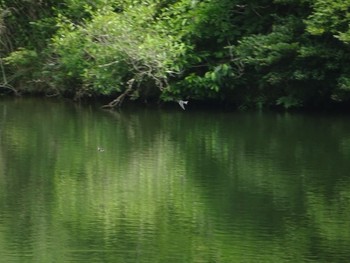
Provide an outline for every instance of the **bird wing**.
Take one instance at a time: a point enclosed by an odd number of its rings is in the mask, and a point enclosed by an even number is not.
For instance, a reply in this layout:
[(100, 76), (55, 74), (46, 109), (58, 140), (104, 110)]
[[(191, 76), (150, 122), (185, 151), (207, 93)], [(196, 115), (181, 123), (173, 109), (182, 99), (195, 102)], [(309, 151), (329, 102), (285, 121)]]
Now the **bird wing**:
[(184, 105), (189, 103), (188, 102), (188, 101), (179, 100), (178, 102), (180, 106), (184, 111), (185, 109)]

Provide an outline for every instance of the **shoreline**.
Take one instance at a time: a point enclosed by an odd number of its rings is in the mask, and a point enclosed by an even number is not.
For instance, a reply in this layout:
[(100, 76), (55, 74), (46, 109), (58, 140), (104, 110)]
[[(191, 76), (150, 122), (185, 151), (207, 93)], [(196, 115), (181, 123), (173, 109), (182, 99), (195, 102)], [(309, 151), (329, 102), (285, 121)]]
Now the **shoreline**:
[[(205, 100), (187, 99), (189, 102), (185, 110), (182, 110), (176, 101), (163, 101), (154, 98), (150, 99), (140, 98), (136, 100), (131, 100), (127, 97), (121, 106), (103, 110), (117, 110), (125, 108), (163, 109), (165, 110), (172, 109), (178, 109), (185, 112), (193, 110), (198, 111), (237, 112), (271, 112), (282, 113), (286, 112), (293, 113), (350, 113), (350, 103), (341, 102), (315, 107), (298, 107), (286, 109), (281, 106), (268, 106), (259, 108), (252, 106), (238, 106), (234, 103), (210, 99), (211, 100)], [(48, 96), (42, 93), (22, 93), (21, 95), (17, 95), (0, 93), (0, 98), (21, 99), (28, 99), (32, 98), (39, 99), (70, 102), (75, 104), (79, 104), (95, 106), (101, 108), (106, 105), (112, 100), (117, 97), (111, 96), (93, 96), (76, 99), (72, 96)]]

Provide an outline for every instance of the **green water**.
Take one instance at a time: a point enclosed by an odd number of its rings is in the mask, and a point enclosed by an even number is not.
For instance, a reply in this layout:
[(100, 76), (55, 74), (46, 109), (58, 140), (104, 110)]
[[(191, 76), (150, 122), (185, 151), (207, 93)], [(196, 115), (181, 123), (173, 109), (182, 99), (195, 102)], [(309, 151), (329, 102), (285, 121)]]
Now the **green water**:
[[(22, 99), (0, 99), (0, 262), (36, 263), (65, 262), (211, 262), (350, 262), (350, 116), (278, 113), (237, 113), (203, 112), (176, 108), (169, 110), (147, 109), (125, 109), (113, 113), (96, 108), (48, 100)], [(97, 151), (98, 146), (105, 151)]]

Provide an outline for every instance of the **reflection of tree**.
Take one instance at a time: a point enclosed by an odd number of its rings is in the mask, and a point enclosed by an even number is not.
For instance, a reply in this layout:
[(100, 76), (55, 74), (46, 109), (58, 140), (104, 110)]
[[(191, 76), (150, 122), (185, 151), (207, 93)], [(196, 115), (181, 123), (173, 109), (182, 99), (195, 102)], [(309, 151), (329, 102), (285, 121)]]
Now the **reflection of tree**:
[[(311, 251), (315, 250), (314, 245), (307, 238), (318, 236), (319, 229), (311, 227), (312, 231), (307, 227), (314, 222), (309, 220), (310, 210), (314, 208), (309, 206), (308, 201), (310, 188), (317, 186), (317, 193), (321, 192), (322, 196), (339, 196), (337, 188), (347, 174), (348, 161), (348, 153), (344, 155), (343, 146), (344, 134), (348, 134), (348, 127), (339, 119), (318, 119), (313, 116), (281, 115), (250, 114), (233, 116), (229, 114), (218, 117), (199, 119), (198, 123), (191, 123), (187, 139), (182, 146), (190, 156), (195, 147), (201, 147), (201, 154), (196, 158), (192, 158), (188, 166), (196, 180), (202, 184), (205, 196), (208, 196), (208, 203), (219, 215), (223, 211), (233, 211), (225, 217), (226, 225), (231, 224), (244, 225), (244, 222), (251, 222), (252, 234), (256, 238), (262, 235), (278, 237), (282, 245), (287, 243), (289, 248), (297, 248), (288, 252), (292, 255), (302, 255), (315, 258)], [(339, 221), (331, 220), (336, 225), (344, 220), (343, 216), (348, 214), (338, 210), (335, 216), (340, 215)], [(324, 213), (331, 213), (333, 205), (329, 205), (328, 210), (320, 209)], [(341, 252), (338, 248), (339, 258), (346, 258)], [(321, 200), (320, 204), (325, 203), (326, 199)], [(346, 206), (344, 211), (348, 211), (350, 207)], [(204, 187), (208, 184), (216, 187)], [(332, 237), (332, 230), (327, 233)], [(321, 134), (318, 129), (323, 129)], [(319, 245), (318, 250), (323, 249)], [(291, 242), (290, 236), (294, 237)]]
[[(346, 147), (348, 128), (340, 119), (318, 120), (313, 117), (284, 114), (227, 114), (168, 112), (127, 110), (111, 115), (105, 112), (47, 102), (43, 105), (30, 104), (31, 112), (12, 106), (6, 127), (2, 135), (1, 150), (5, 174), (1, 182), (0, 209), (7, 212), (6, 217), (0, 218), (0, 252), (6, 244), (16, 244), (18, 254), (33, 250), (36, 260), (49, 262), (57, 255), (65, 255), (67, 260), (74, 256), (87, 261), (121, 261), (126, 258), (131, 262), (139, 260), (189, 262), (237, 262), (253, 259), (263, 262), (303, 261), (307, 258), (319, 262), (332, 256), (331, 248), (336, 250), (339, 261), (347, 256), (343, 244), (348, 243), (350, 238), (347, 234), (349, 213), (349, 182), (346, 177), (348, 154)], [(97, 152), (97, 146), (105, 148), (106, 152)], [(1, 230), (1, 223), (7, 226), (6, 232)], [(321, 124), (323, 133), (317, 133)]]
[[(0, 109), (0, 180), (4, 179), (5, 172), (4, 168), (5, 168), (4, 164), (3, 155), (3, 151), (4, 147), (2, 142), (3, 134), (3, 130), (4, 130), (6, 126), (7, 116), (7, 109), (6, 105), (2, 105), (4, 106)], [(2, 183), (0, 183), (0, 185), (5, 185)]]

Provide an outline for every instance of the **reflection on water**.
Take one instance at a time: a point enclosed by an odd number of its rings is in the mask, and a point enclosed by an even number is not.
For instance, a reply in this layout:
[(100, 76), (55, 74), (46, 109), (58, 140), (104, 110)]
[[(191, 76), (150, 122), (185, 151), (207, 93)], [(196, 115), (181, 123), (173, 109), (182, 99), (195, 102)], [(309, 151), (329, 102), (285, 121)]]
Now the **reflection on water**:
[[(346, 262), (350, 257), (350, 180), (349, 176), (350, 142), (350, 123), (347, 117), (292, 114), (258, 113), (224, 113), (124, 109), (119, 112), (108, 112), (95, 108), (35, 99), (15, 100), (1, 99), (0, 104), (0, 252), (2, 262)], [(100, 146), (106, 151), (97, 151)]]

